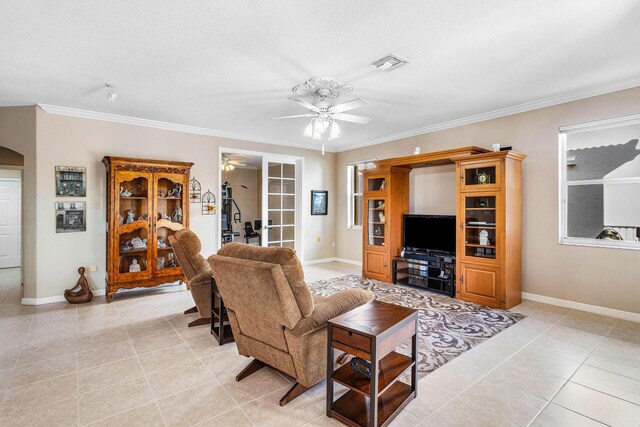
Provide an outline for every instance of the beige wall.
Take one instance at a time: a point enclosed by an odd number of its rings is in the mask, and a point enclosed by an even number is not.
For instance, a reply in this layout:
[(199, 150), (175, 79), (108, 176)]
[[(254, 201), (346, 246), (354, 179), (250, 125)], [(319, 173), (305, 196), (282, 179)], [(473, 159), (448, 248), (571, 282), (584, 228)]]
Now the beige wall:
[[(637, 313), (640, 313), (640, 251), (558, 245), (558, 130), (559, 126), (640, 113), (640, 88), (627, 90), (469, 125), (459, 127), (341, 153), (336, 157), (339, 200), (346, 201), (346, 167), (348, 162), (375, 158), (380, 159), (410, 155), (418, 145), (424, 152), (471, 145), (475, 145), (491, 149), (492, 144), (510, 145), (528, 156), (523, 165), (523, 291), (541, 295)], [(361, 231), (347, 229), (346, 203), (340, 203), (337, 218), (337, 257), (361, 261)]]
[[(98, 265), (98, 272), (89, 273), (89, 280), (98, 288), (104, 288), (106, 225), (105, 167), (100, 163), (103, 156), (108, 155), (195, 162), (191, 172), (201, 183), (204, 192), (209, 187), (213, 192), (218, 186), (218, 147), (234, 148), (304, 157), (302, 199), (305, 239), (301, 252), (305, 261), (333, 257), (335, 252), (330, 243), (335, 240), (335, 214), (324, 217), (309, 216), (309, 201), (307, 196), (312, 188), (335, 189), (334, 168), (336, 155), (328, 152), (324, 157), (317, 151), (255, 143), (95, 120), (48, 114), (36, 107), (30, 107), (26, 110), (37, 116), (37, 169), (38, 185), (31, 188), (33, 197), (38, 200), (38, 209), (29, 209), (36, 217), (24, 225), (35, 229), (38, 237), (37, 258), (31, 254), (30, 259), (37, 259), (36, 279), (25, 283), (25, 296), (41, 298), (60, 295), (77, 281), (77, 266)], [(59, 234), (55, 233), (54, 203), (56, 199), (54, 192), (54, 167), (59, 165), (82, 166), (87, 167), (88, 185), (87, 198), (81, 199), (87, 202), (87, 232)], [(219, 239), (217, 227), (218, 216), (202, 216), (198, 205), (192, 203), (190, 214), (191, 227), (201, 238), (203, 245), (202, 254), (207, 255), (215, 252)], [(27, 183), (27, 174), (34, 170), (25, 157), (25, 187)], [(30, 129), (35, 129), (36, 118), (32, 118), (26, 125)], [(323, 236), (319, 244), (314, 237), (318, 235)]]
[(23, 273), (24, 293), (26, 297), (34, 297), (35, 293), (37, 269), (37, 235), (35, 226), (38, 210), (42, 205), (37, 196), (36, 149), (36, 107), (32, 106), (24, 107), (0, 107), (0, 147), (4, 147), (24, 155), (23, 198), (23, 207), (22, 211), (23, 219)]

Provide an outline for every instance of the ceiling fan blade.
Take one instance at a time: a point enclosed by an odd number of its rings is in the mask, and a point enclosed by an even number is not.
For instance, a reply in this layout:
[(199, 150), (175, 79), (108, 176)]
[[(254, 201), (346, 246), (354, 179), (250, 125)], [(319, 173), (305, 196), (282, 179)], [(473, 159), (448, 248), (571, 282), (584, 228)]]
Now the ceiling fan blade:
[(293, 101), (297, 103), (303, 107), (317, 113), (320, 112), (320, 109), (307, 101), (301, 98), (289, 98)]
[(361, 124), (368, 124), (371, 119), (370, 117), (360, 116), (349, 114), (340, 113), (336, 113), (331, 115), (334, 119), (344, 121), (356, 123)]
[(229, 164), (239, 166), (246, 166), (247, 164), (247, 163), (243, 161), (234, 160), (230, 160), (226, 162)]
[(361, 107), (368, 104), (368, 102), (361, 98), (358, 98), (351, 101), (340, 104), (329, 108), (328, 111), (331, 113), (338, 113), (350, 110)]
[(301, 117), (314, 117), (317, 115), (315, 114), (301, 114), (299, 115), (284, 116), (271, 118), (275, 120), (280, 119), (296, 118)]

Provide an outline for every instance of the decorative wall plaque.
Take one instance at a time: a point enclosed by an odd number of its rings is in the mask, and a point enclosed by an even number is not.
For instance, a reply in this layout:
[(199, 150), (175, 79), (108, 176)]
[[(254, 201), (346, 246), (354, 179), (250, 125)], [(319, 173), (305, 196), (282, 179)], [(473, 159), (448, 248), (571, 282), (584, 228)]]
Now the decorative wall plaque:
[(56, 202), (56, 233), (73, 232), (79, 232), (86, 231), (86, 202)]
[(86, 197), (86, 167), (59, 166), (55, 166), (56, 196), (61, 197)]
[(216, 212), (216, 198), (214, 194), (208, 191), (202, 195), (202, 215), (214, 215)]
[(201, 203), (202, 198), (201, 195), (201, 185), (199, 181), (194, 177), (190, 180), (190, 203)]

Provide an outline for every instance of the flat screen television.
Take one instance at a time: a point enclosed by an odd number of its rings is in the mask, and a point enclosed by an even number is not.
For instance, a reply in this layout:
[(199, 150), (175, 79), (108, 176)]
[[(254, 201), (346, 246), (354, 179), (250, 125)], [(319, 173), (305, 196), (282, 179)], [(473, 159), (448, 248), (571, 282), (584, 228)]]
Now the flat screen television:
[(405, 251), (426, 252), (440, 252), (452, 254), (456, 252), (456, 217), (453, 215), (427, 215), (405, 214), (403, 217), (403, 245)]

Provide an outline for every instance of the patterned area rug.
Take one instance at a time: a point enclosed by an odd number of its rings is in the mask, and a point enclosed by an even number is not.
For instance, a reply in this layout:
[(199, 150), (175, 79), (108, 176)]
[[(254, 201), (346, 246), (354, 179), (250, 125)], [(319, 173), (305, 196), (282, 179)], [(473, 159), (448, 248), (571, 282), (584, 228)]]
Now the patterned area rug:
[[(350, 275), (341, 277), (313, 282), (308, 285), (314, 294), (327, 296), (347, 288), (361, 288), (372, 292), (377, 300), (419, 309), (419, 330), (418, 351), (419, 355), (418, 374), (421, 378), (487, 339), (497, 334), (525, 317), (524, 315), (465, 302), (428, 291), (402, 285), (395, 285), (364, 278), (358, 275)], [(405, 354), (410, 354), (410, 342), (406, 342), (398, 351)]]

